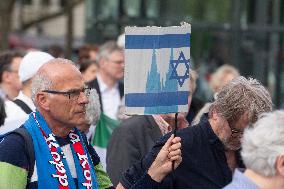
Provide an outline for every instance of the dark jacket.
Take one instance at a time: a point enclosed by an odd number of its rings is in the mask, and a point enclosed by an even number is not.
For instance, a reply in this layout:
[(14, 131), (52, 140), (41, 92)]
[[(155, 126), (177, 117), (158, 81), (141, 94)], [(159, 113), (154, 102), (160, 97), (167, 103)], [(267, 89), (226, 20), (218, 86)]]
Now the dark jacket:
[[(99, 100), (101, 105), (101, 110), (103, 111), (102, 99), (100, 90), (99, 86), (98, 81), (99, 80), (95, 79), (93, 80), (88, 83), (87, 84), (88, 87), (96, 89), (99, 96)], [(121, 99), (124, 95), (124, 84), (120, 82), (118, 84), (119, 94), (120, 92), (120, 97)]]
[[(201, 121), (198, 125), (186, 128), (178, 131), (177, 136), (181, 137), (182, 148), (182, 156), (183, 160), (179, 167), (174, 172), (174, 180), (170, 174), (159, 184), (159, 188), (168, 189), (173, 182), (175, 189), (219, 189), (230, 183), (232, 176), (231, 171), (227, 164), (224, 147), (222, 143), (212, 130), (207, 115), (203, 115)], [(125, 188), (128, 189), (132, 187), (134, 183), (138, 181), (150, 166), (158, 153), (170, 135), (171, 133), (161, 138), (143, 160), (130, 168), (124, 173), (120, 181)]]
[(117, 185), (122, 173), (133, 164), (139, 161), (145, 155), (149, 152), (155, 143), (162, 135), (158, 125), (155, 121), (152, 116), (142, 115), (138, 115), (130, 118), (122, 122), (119, 127), (114, 130), (108, 144), (107, 151), (107, 171), (115, 187)]

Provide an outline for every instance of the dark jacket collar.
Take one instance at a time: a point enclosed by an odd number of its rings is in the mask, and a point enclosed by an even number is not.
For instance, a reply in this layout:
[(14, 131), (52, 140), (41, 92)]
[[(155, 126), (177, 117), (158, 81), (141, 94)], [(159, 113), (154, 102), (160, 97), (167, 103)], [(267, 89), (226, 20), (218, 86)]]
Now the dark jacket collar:
[(210, 126), (209, 120), (208, 113), (204, 113), (202, 116), (199, 124), (207, 138), (210, 144), (215, 145), (219, 148), (224, 150), (225, 149), (223, 144), (222, 142), (214, 132), (211, 125)]

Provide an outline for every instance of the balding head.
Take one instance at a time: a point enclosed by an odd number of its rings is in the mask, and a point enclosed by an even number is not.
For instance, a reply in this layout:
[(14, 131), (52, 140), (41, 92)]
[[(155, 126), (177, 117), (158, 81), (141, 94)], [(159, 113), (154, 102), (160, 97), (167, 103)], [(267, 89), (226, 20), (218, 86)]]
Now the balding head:
[[(65, 136), (70, 128), (73, 128), (85, 122), (86, 110), (86, 104), (88, 103), (89, 89), (86, 89), (85, 87), (83, 78), (80, 72), (74, 65), (72, 61), (64, 59), (57, 58), (52, 60), (48, 62), (40, 68), (33, 79), (32, 84), (32, 94), (33, 100), (38, 110), (43, 116), (51, 129), (55, 132), (58, 131), (58, 128), (67, 128), (66, 132), (61, 136)], [(59, 132), (58, 134), (63, 134)]]
[(45, 90), (49, 90), (55, 87), (64, 81), (68, 80), (73, 74), (68, 74), (69, 72), (81, 75), (78, 69), (75, 67), (73, 62), (69, 60), (60, 58), (56, 58), (49, 61), (47, 63), (40, 67), (40, 68), (34, 77), (32, 81), (32, 99), (35, 105), (37, 105), (36, 100), (35, 102), (35, 97), (38, 92)]

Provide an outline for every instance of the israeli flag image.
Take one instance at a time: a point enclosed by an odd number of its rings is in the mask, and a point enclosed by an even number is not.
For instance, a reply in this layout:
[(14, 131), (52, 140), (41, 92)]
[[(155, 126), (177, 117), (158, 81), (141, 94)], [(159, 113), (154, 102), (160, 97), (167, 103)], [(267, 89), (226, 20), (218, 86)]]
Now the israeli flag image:
[(184, 24), (180, 26), (170, 27), (126, 27), (125, 32), (125, 76), (124, 80), (125, 84), (125, 97), (126, 113), (131, 115), (136, 114), (144, 115), (147, 114), (158, 114), (182, 112), (188, 112), (189, 81), (190, 59), (190, 37), (191, 29), (190, 24)]

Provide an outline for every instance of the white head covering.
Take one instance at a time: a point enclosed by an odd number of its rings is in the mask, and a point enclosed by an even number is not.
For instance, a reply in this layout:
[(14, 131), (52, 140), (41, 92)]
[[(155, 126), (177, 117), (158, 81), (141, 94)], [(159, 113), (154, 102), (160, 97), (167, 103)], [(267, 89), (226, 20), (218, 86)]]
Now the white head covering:
[(32, 51), (25, 55), (22, 60), (19, 67), (19, 77), (21, 82), (23, 82), (32, 78), (36, 73), (42, 65), (51, 60), (55, 58), (54, 57), (47, 53), (39, 51)]
[(117, 39), (117, 45), (122, 48), (126, 47), (125, 46), (125, 34), (124, 33), (120, 35), (119, 35)]

